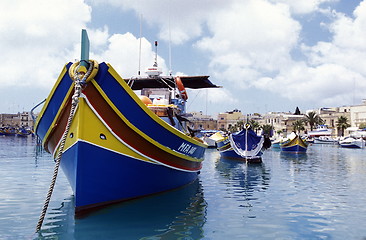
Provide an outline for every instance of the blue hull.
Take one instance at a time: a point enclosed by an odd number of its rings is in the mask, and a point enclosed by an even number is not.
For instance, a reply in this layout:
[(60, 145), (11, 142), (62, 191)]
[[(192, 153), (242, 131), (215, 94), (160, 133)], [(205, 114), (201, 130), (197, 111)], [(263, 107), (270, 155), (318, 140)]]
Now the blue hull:
[(298, 145), (293, 145), (295, 146), (286, 147), (282, 147), (281, 150), (285, 152), (300, 153), (305, 153), (307, 150), (308, 149)]
[(346, 148), (360, 148), (360, 146), (352, 144), (350, 144), (344, 145), (340, 144), (341, 147)]
[(217, 150), (220, 152), (221, 157), (226, 158), (241, 160), (249, 162), (258, 163), (262, 162), (262, 157), (261, 159), (262, 152), (260, 152), (255, 156), (248, 157), (244, 157), (236, 153), (232, 147), (229, 139), (227, 138), (229, 137), (226, 137), (219, 141), (216, 141)]
[(228, 151), (220, 152), (220, 154), (222, 157), (231, 158), (243, 158), (237, 154), (236, 154), (234, 150), (230, 150)]
[(85, 209), (93, 208), (104, 205), (166, 191), (172, 189), (176, 188), (194, 181), (198, 177), (198, 172), (185, 172), (155, 164), (145, 162), (120, 154), (104, 149), (88, 143), (79, 141), (65, 152), (61, 161), (61, 166), (75, 194), (75, 210), (79, 213)]

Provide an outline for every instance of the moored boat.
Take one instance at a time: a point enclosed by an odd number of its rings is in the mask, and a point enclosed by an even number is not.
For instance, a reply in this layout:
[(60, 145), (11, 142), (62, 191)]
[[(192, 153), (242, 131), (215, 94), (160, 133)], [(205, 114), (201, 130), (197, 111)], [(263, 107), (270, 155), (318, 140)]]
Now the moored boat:
[(200, 131), (200, 132), (202, 135), (201, 139), (207, 144), (209, 148), (214, 148), (216, 147), (216, 143), (214, 139), (213, 139), (210, 137), (219, 131), (215, 130), (202, 130), (204, 131)]
[(29, 129), (22, 127), (16, 132), (16, 136), (21, 137), (27, 137), (32, 134), (32, 131)]
[(338, 142), (337, 140), (329, 136), (318, 136), (320, 137), (315, 137), (314, 139), (314, 143), (317, 144), (337, 144)]
[(349, 136), (351, 137), (347, 137), (339, 141), (339, 145), (344, 148), (364, 148), (365, 146), (365, 140), (364, 140), (361, 138), (356, 138)]
[(5, 127), (3, 128), (2, 128), (0, 132), (1, 132), (1, 135), (10, 136), (15, 136), (17, 132), (16, 129), (17, 128), (11, 127)]
[(281, 136), (277, 138), (272, 140), (271, 143), (271, 147), (275, 149), (276, 149), (280, 148), (280, 144), (286, 141), (287, 139), (288, 138), (284, 138)]
[[(75, 212), (79, 213), (96, 207), (158, 193), (179, 187), (194, 181), (199, 174), (207, 145), (189, 133), (183, 116), (188, 95), (185, 88), (207, 88), (218, 87), (209, 81), (208, 76), (179, 77), (161, 76), (161, 71), (155, 62), (154, 66), (148, 69), (148, 76), (128, 79), (122, 79), (110, 64), (90, 60), (82, 53), (81, 62), (66, 64), (47, 99), (35, 125), (35, 132), (42, 141), (43, 148), (54, 155), (56, 162), (61, 155), (60, 164), (70, 184), (75, 196)], [(136, 95), (134, 90), (141, 90), (141, 96)], [(85, 39), (86, 32), (82, 32)]]
[(328, 136), (332, 135), (332, 129), (329, 129), (327, 125), (318, 125), (316, 129), (312, 131), (309, 131), (307, 135), (310, 137)]
[(293, 132), (292, 132), (288, 138), (288, 140), (280, 144), (281, 149), (283, 152), (298, 153), (304, 153), (307, 151), (308, 143), (301, 138), (300, 136)]
[(230, 133), (226, 136), (224, 136), (219, 132), (210, 137), (216, 141), (217, 149), (222, 157), (235, 159), (242, 160), (249, 162), (263, 162), (261, 157), (262, 153), (262, 149), (264, 141), (264, 136), (259, 136), (248, 126), (238, 132)]

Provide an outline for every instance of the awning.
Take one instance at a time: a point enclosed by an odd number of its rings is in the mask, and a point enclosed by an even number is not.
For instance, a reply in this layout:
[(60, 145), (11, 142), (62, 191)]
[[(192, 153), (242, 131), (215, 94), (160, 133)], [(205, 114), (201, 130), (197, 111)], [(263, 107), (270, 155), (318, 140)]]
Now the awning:
[[(130, 83), (130, 86), (132, 83), (132, 89), (135, 90), (140, 90), (144, 88), (166, 88), (167, 86), (168, 85), (173, 88), (175, 87), (174, 78), (168, 76), (166, 77), (150, 78), (148, 77), (128, 79), (123, 79), (127, 82), (125, 83)], [(209, 76), (180, 76), (181, 80), (185, 88), (199, 89), (204, 88), (219, 88), (221, 87), (214, 84), (209, 80)]]

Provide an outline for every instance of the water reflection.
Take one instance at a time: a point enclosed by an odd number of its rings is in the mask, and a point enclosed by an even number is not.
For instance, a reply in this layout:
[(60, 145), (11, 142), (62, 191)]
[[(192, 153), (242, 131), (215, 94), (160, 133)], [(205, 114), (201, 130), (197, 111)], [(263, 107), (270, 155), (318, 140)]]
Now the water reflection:
[(165, 239), (199, 239), (203, 238), (203, 233), (202, 228), (206, 221), (206, 212), (207, 204), (204, 199), (201, 182), (198, 180), (180, 189), (153, 196), (123, 203), (106, 208), (88, 216), (82, 219), (74, 219), (74, 215), (73, 198), (65, 200), (59, 209), (53, 209), (46, 221), (41, 233), (41, 238), (53, 238), (58, 237), (62, 239)]
[(301, 163), (307, 160), (308, 158), (308, 157), (307, 153), (298, 153), (282, 152), (281, 150), (280, 155), (281, 159), (285, 160), (289, 160), (294, 162), (295, 163)]
[(256, 198), (252, 196), (255, 191), (262, 191), (267, 189), (269, 185), (270, 179), (270, 174), (269, 170), (265, 167), (264, 163), (252, 164), (247, 164), (247, 163), (235, 160), (223, 158), (222, 157), (216, 160), (216, 169), (220, 175), (224, 180), (224, 184), (226, 185), (229, 198), (235, 198), (239, 201), (245, 200), (247, 205), (243, 205), (243, 203), (238, 207), (252, 206), (249, 202), (251, 200), (256, 200)]

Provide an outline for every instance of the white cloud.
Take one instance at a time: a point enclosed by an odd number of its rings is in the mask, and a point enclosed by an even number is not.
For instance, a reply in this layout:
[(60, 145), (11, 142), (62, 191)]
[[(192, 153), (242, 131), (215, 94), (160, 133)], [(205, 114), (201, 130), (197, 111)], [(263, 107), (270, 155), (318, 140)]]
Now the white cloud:
[(191, 89), (187, 89), (188, 94), (189, 98), (187, 107), (187, 111), (202, 111), (206, 112), (209, 111), (211, 112), (214, 107), (216, 112), (219, 108), (221, 111), (225, 111), (234, 107), (231, 107), (239, 104), (237, 97), (231, 94), (230, 90), (223, 88), (211, 88), (209, 89), (197, 89), (193, 90)]
[[(185, 1), (171, 0), (150, 1), (146, 0), (92, 0), (91, 5), (109, 3), (125, 11), (133, 11), (137, 14), (134, 21), (138, 21), (138, 15), (143, 14), (144, 24), (148, 23), (151, 30), (159, 30), (159, 36), (165, 40), (169, 40), (169, 27), (173, 43), (177, 44), (194, 43), (194, 51), (198, 51), (208, 59), (209, 74), (214, 82), (224, 86), (224, 89), (210, 90), (211, 103), (221, 103), (225, 101), (235, 104), (242, 101), (243, 96), (235, 96), (231, 93), (239, 89), (257, 88), (268, 93), (277, 94), (291, 100), (307, 102), (312, 100), (316, 103), (335, 106), (350, 103), (350, 94), (358, 99), (365, 98), (366, 86), (366, 62), (361, 60), (366, 59), (366, 2), (362, 1), (355, 10), (353, 18), (336, 11), (322, 9), (322, 4), (335, 2), (339, 0), (227, 0), (189, 0)], [(91, 42), (91, 57), (97, 60), (110, 62), (123, 77), (129, 77), (137, 74), (139, 41), (133, 34), (126, 32), (112, 35), (108, 32), (110, 23), (102, 23), (100, 29), (93, 28), (91, 9), (83, 0), (36, 0), (32, 1), (18, 0), (10, 3), (0, 2), (0, 57), (2, 61), (0, 68), (0, 80), (1, 88), (8, 88), (14, 86), (40, 86), (50, 89), (64, 64), (80, 57), (80, 33), (82, 28), (89, 26), (88, 31)], [(323, 27), (327, 27), (332, 35), (330, 40), (308, 46), (301, 42), (302, 27), (300, 20), (310, 13), (317, 14), (331, 13), (330, 23), (320, 23)], [(150, 42), (142, 38), (141, 72), (153, 63), (154, 52)], [(305, 56), (301, 61), (293, 59), (292, 54), (294, 50)], [(159, 56), (158, 63), (167, 74), (166, 61)], [(297, 14), (303, 15), (299, 21), (292, 17)]]
[(238, 0), (202, 0), (198, 1), (194, 0), (188, 0), (184, 1), (176, 0), (161, 0), (157, 1), (145, 0), (126, 0), (122, 1), (118, 0), (96, 0), (93, 2), (102, 3), (100, 2), (106, 3), (107, 2), (122, 9), (135, 11), (138, 16), (142, 15), (144, 22), (159, 29), (160, 29), (159, 36), (162, 39), (168, 41), (170, 37), (173, 44), (181, 44), (187, 41), (202, 36), (203, 27), (208, 16), (214, 15), (216, 10), (225, 8)]
[[(333, 34), (332, 40), (328, 42), (320, 42), (314, 46), (302, 46), (302, 51), (307, 57), (308, 63), (301, 72), (302, 75), (309, 73), (308, 78), (303, 80), (311, 84), (302, 90), (304, 94), (318, 100), (321, 103), (335, 106), (354, 103), (352, 98), (361, 99), (365, 98), (366, 84), (366, 63), (361, 60), (366, 58), (366, 46), (363, 44), (366, 40), (366, 2), (361, 2), (354, 12), (354, 18), (350, 18), (343, 14), (334, 12), (336, 19), (328, 26)], [(294, 80), (300, 77), (292, 76)], [(319, 89), (325, 89), (322, 94)], [(293, 92), (300, 92), (300, 88)]]
[[(53, 1), (39, 0), (32, 1), (20, 0), (8, 4), (3, 1), (0, 5), (2, 12), (0, 16), (0, 48), (2, 63), (0, 67), (0, 74), (7, 77), (0, 78), (1, 88), (16, 86), (40, 86), (48, 89), (52, 87), (65, 63), (80, 58), (80, 48), (81, 30), (91, 21), (91, 7), (87, 5), (81, 0), (57, 0)], [(138, 67), (138, 46), (139, 40), (129, 33), (110, 36), (107, 25), (101, 29), (87, 29), (91, 44), (91, 50), (90, 57), (100, 61), (109, 61), (116, 69), (121, 70), (121, 75), (129, 77), (133, 74), (137, 75)], [(142, 73), (149, 66), (153, 64), (154, 56), (151, 45), (143, 38), (142, 45)], [(161, 67), (167, 72), (164, 60), (159, 57), (158, 61)]]
[(256, 83), (257, 88), (267, 89), (271, 88), (273, 92), (277, 92), (291, 100), (298, 101), (307, 101), (312, 104), (326, 106), (333, 105), (335, 102), (340, 103), (350, 103), (354, 94), (362, 94), (358, 89), (366, 89), (366, 84), (362, 75), (356, 72), (351, 71), (345, 67), (335, 64), (324, 64), (314, 67), (310, 67), (303, 63), (299, 63), (290, 67), (288, 71), (280, 74), (274, 78), (264, 78)]
[(196, 46), (203, 50), (209, 51), (212, 56), (210, 65), (217, 76), (221, 78), (225, 78), (243, 88), (251, 86), (263, 74), (272, 74), (288, 64), (291, 59), (290, 52), (297, 44), (298, 40), (299, 32), (301, 28), (300, 24), (291, 18), (288, 7), (282, 4), (272, 4), (262, 0), (250, 0), (243, 2), (237, 2), (230, 7), (230, 11), (224, 9), (209, 18), (208, 23), (209, 30), (212, 32), (212, 37), (207, 37), (198, 42)]
[(308, 14), (320, 10), (320, 5), (324, 3), (334, 2), (338, 2), (339, 0), (292, 0), (270, 0), (271, 2), (276, 3), (283, 3), (289, 6), (291, 10), (294, 14)]
[(85, 27), (86, 22), (90, 20), (90, 13), (91, 9), (80, 0), (58, 0), (54, 1), (38, 0), (32, 1), (21, 0), (12, 2), (4, 1), (0, 2), (0, 8), (2, 12), (0, 15), (0, 46), (1, 58), (0, 73), (3, 77), (0, 80), (1, 87), (6, 87), (14, 85), (22, 86), (35, 85), (43, 85), (48, 88), (54, 83), (58, 73), (67, 60), (69, 52), (75, 41), (79, 41), (80, 35), (80, 30)]
[[(100, 62), (101, 61), (109, 62), (116, 70), (121, 76), (125, 78), (129, 78), (138, 74), (139, 64), (139, 46), (140, 40), (134, 36), (130, 33), (123, 34), (115, 34), (111, 36), (108, 40), (108, 45), (106, 49), (100, 54), (94, 54), (90, 57)], [(153, 47), (149, 41), (142, 37), (141, 46), (141, 75), (146, 75), (145, 72), (146, 69), (154, 64), (155, 54)], [(159, 55), (157, 60), (158, 64), (162, 69), (164, 74), (168, 74), (168, 69), (164, 60)]]
[[(366, 2), (362, 2), (354, 13), (354, 18), (348, 18), (343, 14), (332, 11), (336, 19), (328, 27), (333, 35), (332, 41), (326, 42), (320, 42), (314, 46), (306, 46), (300, 42), (301, 25), (292, 18), (290, 12), (294, 6), (287, 1), (249, 1), (232, 4), (230, 11), (223, 10), (208, 20), (208, 27), (213, 36), (202, 39), (197, 43), (197, 47), (208, 52), (213, 56), (210, 65), (213, 72), (213, 76), (227, 81), (223, 85), (233, 92), (238, 88), (246, 89), (254, 86), (259, 89), (274, 93), (295, 102), (316, 106), (336, 106), (353, 103), (353, 98), (362, 99), (366, 90), (366, 63), (360, 60), (366, 57), (365, 45), (366, 31)], [(311, 1), (307, 7), (303, 5), (303, 13), (318, 11), (320, 4), (327, 1)], [(301, 50), (305, 57), (302, 61), (295, 61), (290, 53), (295, 49)]]

